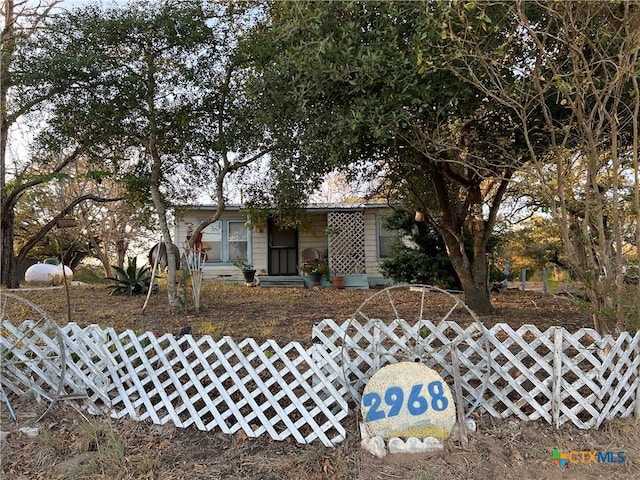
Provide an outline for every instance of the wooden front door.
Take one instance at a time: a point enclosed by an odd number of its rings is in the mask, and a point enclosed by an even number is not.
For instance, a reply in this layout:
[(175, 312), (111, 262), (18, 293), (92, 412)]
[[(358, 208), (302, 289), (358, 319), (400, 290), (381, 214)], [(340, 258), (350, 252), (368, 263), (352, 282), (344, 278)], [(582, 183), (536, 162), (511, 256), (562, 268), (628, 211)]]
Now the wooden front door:
[(268, 232), (269, 241), (268, 266), (268, 275), (297, 275), (297, 251), (298, 247), (297, 238), (298, 240), (297, 230), (293, 229), (282, 229), (271, 223), (270, 222)]

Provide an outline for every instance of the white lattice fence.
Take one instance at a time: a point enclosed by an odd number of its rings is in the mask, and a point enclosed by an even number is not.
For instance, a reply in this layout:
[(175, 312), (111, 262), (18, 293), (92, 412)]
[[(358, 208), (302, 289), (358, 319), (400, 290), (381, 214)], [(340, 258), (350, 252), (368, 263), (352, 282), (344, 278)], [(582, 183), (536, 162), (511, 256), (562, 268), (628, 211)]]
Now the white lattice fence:
[[(132, 330), (118, 334), (112, 329), (102, 330), (97, 327), (81, 329), (74, 323), (61, 328), (66, 346), (66, 373), (59, 370), (32, 372), (40, 385), (58, 385), (62, 382), (66, 398), (82, 399), (86, 408), (95, 414), (108, 405), (110, 413), (115, 418), (129, 416), (138, 420), (149, 419), (159, 425), (170, 421), (181, 427), (193, 426), (206, 431), (217, 428), (226, 434), (242, 430), (249, 438), (266, 434), (279, 441), (291, 436), (302, 444), (318, 439), (328, 447), (345, 439), (345, 430), (340, 422), (349, 414), (344, 391), (334, 387), (336, 370), (321, 368), (316, 360), (327, 357), (326, 352), (313, 348), (307, 350), (294, 341), (282, 347), (272, 340), (259, 344), (250, 338), (236, 344), (229, 336), (217, 341), (207, 336), (197, 340), (190, 336), (177, 338), (169, 334), (157, 338), (151, 333), (136, 335)], [(26, 348), (32, 357), (38, 346), (27, 346), (23, 340), (19, 345), (9, 333), (12, 327), (9, 322), (3, 322), (3, 356), (9, 352), (14, 359)], [(5, 360), (2, 365), (2, 385), (10, 391), (23, 395), (4, 380), (14, 377), (16, 371), (23, 375), (25, 364)], [(320, 363), (332, 365), (332, 360), (327, 358)], [(40, 354), (47, 354), (46, 349), (40, 345)]]
[[(412, 325), (398, 319), (389, 324), (373, 319), (361, 324), (353, 320), (340, 324), (328, 319), (313, 327), (313, 347), (305, 348), (295, 341), (282, 347), (272, 340), (259, 344), (251, 338), (238, 343), (227, 337), (215, 341), (210, 337), (137, 335), (130, 330), (119, 334), (112, 330), (70, 324), (60, 329), (60, 336), (34, 331), (30, 322), (15, 327), (5, 320), (1, 323), (2, 387), (15, 394), (26, 394), (33, 388), (58, 394), (60, 398), (79, 400), (90, 413), (109, 412), (114, 418), (128, 416), (161, 424), (172, 422), (179, 426), (233, 433), (241, 430), (249, 437), (264, 435), (280, 440), (290, 437), (303, 444), (319, 439), (324, 445), (333, 445), (345, 439), (345, 429), (340, 423), (348, 414), (347, 398), (358, 398), (367, 379), (384, 364), (401, 360), (420, 360), (440, 372), (447, 382), (452, 383), (451, 349), (456, 347), (460, 361), (461, 383), (467, 412), (478, 406), (491, 415), (504, 418), (514, 416), (528, 420), (541, 419), (558, 426), (570, 421), (582, 428), (597, 427), (607, 419), (640, 415), (640, 333), (601, 337), (590, 328), (571, 334), (558, 326), (543, 332), (531, 325), (515, 330), (503, 323), (486, 330), (479, 322), (465, 327), (449, 320), (437, 324), (425, 320)], [(46, 357), (46, 362), (38, 361), (38, 355)]]
[(419, 360), (438, 371), (448, 382), (452, 384), (451, 349), (456, 347), (459, 352), (462, 390), (468, 412), (478, 405), (493, 416), (505, 418), (513, 415), (526, 420), (542, 419), (556, 426), (571, 422), (581, 428), (598, 427), (604, 420), (640, 415), (640, 331), (633, 335), (626, 332), (615, 338), (609, 336), (602, 338), (593, 329), (583, 329), (572, 335), (560, 326), (543, 332), (530, 324), (515, 330), (506, 324), (498, 324), (488, 330), (475, 323), (465, 328), (454, 322), (444, 321), (437, 325), (425, 320), (410, 325), (402, 319), (387, 323), (373, 319), (363, 323), (352, 320), (339, 324), (327, 319), (314, 327), (314, 338), (342, 367), (344, 381), (355, 401), (359, 402), (363, 386), (375, 371), (385, 364), (405, 360)]
[(70, 399), (79, 400), (92, 413), (103, 413), (110, 410), (111, 401), (106, 390), (111, 380), (104, 370), (104, 361), (105, 353), (99, 342), (91, 341), (77, 342), (78, 335), (88, 339), (95, 335), (96, 330), (93, 326), (83, 330), (75, 324), (71, 324), (62, 329), (56, 328), (52, 329), (50, 324), (27, 321), (15, 327), (9, 322), (3, 321), (0, 339), (1, 369), (1, 385), (9, 391), (21, 395), (34, 392), (38, 398), (43, 397), (51, 403), (60, 400)]

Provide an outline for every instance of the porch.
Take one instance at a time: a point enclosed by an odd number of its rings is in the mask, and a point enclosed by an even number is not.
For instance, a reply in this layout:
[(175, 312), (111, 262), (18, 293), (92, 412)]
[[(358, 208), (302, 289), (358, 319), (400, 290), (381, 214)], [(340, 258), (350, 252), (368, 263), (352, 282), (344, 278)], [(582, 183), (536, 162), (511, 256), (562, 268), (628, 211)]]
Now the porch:
[[(311, 277), (307, 275), (297, 275), (283, 276), (266, 275), (258, 277), (260, 288), (311, 288)], [(366, 289), (370, 288), (369, 280), (366, 274), (350, 274), (348, 275), (342, 275), (344, 278), (344, 289)], [(321, 283), (320, 288), (331, 288), (333, 285), (329, 278), (323, 276)]]

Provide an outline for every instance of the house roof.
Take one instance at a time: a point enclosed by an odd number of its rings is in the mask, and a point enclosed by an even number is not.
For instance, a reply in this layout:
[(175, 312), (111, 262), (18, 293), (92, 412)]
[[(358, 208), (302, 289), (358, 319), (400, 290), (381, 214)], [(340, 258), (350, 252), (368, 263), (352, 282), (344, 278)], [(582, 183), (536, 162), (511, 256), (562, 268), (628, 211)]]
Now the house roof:
[[(316, 203), (307, 205), (307, 210), (317, 212), (324, 212), (340, 210), (343, 211), (356, 211), (366, 209), (385, 208), (389, 207), (388, 203), (382, 202), (367, 202), (363, 203)], [(211, 204), (207, 205), (189, 205), (184, 207), (185, 210), (210, 211), (214, 211), (217, 210), (217, 205)], [(239, 211), (243, 209), (245, 205), (239, 204), (227, 204), (224, 211)]]

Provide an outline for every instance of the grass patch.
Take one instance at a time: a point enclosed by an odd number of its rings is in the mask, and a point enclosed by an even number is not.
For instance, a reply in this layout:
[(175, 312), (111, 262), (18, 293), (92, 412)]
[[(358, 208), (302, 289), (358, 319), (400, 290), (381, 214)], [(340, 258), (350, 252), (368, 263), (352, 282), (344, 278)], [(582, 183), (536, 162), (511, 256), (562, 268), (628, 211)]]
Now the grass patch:
[(105, 285), (111, 283), (109, 280), (104, 277), (104, 273), (102, 268), (94, 266), (84, 266), (74, 271), (73, 280), (78, 281), (89, 284), (98, 285)]

